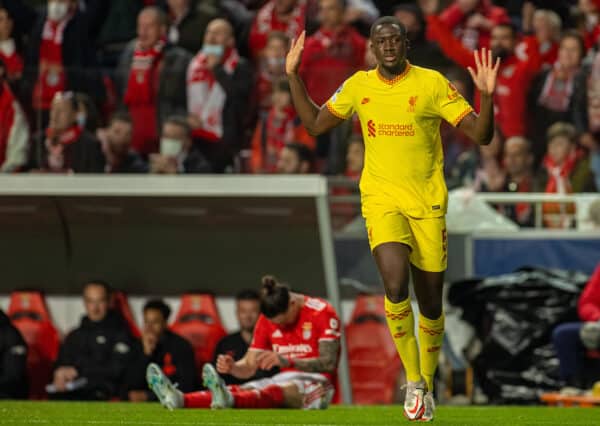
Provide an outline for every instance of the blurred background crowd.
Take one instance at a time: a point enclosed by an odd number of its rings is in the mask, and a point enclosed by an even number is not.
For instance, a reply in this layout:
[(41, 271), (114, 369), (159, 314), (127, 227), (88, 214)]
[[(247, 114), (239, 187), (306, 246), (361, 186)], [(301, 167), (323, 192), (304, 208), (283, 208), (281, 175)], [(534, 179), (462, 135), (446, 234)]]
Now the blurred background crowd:
[[(403, 2), (379, 0), (57, 0), (1, 0), (0, 7), (0, 171), (10, 173), (323, 173), (359, 181), (363, 163), (364, 145), (356, 119), (315, 139), (302, 126), (291, 102), (283, 65), (290, 41), (306, 28), (308, 35), (300, 73), (313, 100), (320, 105), (354, 72), (376, 66), (367, 41), (370, 24), (380, 15), (394, 15), (406, 26), (411, 46), (407, 56), (411, 64), (439, 69), (477, 109), (478, 100), (465, 67), (473, 65), (472, 50), (488, 46), (502, 61), (495, 99), (497, 133), (491, 146), (478, 148), (448, 124), (442, 126), (449, 189), (466, 186), (478, 191), (567, 193), (594, 192), (600, 187), (600, 0), (531, 1), (515, 0), (424, 0)], [(532, 205), (519, 204), (504, 208), (504, 213), (523, 227), (533, 225)], [(568, 212), (570, 205), (545, 203), (546, 227), (569, 227), (558, 211)]]

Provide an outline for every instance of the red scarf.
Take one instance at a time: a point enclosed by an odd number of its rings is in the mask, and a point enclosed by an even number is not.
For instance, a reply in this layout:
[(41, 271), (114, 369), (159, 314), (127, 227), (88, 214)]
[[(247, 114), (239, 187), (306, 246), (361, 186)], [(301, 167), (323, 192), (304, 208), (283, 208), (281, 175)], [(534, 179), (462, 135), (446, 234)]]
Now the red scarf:
[(126, 92), (124, 98), (124, 103), (129, 106), (136, 105), (146, 105), (154, 102), (157, 92), (156, 88), (157, 82), (156, 76), (159, 64), (162, 57), (165, 44), (165, 40), (159, 40), (151, 49), (142, 50), (138, 44), (135, 49), (131, 66)]
[(286, 144), (294, 141), (294, 133), (296, 114), (294, 108), (290, 106), (283, 111), (284, 116), (278, 116), (274, 108), (270, 110), (266, 120), (264, 140), (263, 162), (263, 166), (266, 172), (271, 173), (276, 172), (276, 167), (280, 152)]
[(15, 119), (15, 98), (7, 83), (2, 83), (0, 90), (0, 168), (6, 160), (10, 135)]
[(128, 107), (133, 123), (132, 148), (139, 153), (145, 155), (156, 152), (158, 145), (157, 120), (157, 109), (156, 105), (159, 81), (159, 67), (163, 54), (165, 40), (161, 38), (151, 49), (143, 50), (137, 45), (134, 52), (126, 92), (124, 98), (124, 102)]
[(543, 161), (543, 165), (546, 169), (548, 173), (548, 180), (545, 191), (547, 193), (567, 194), (572, 192), (571, 185), (569, 178), (576, 166), (578, 161), (582, 156), (582, 152), (578, 150), (574, 149), (566, 158), (562, 165), (557, 165), (552, 157), (548, 155), (546, 155)]
[(37, 81), (34, 88), (33, 97), (33, 105), (36, 110), (48, 110), (56, 93), (64, 91), (66, 87), (66, 73), (63, 64), (62, 45), (64, 32), (67, 25), (71, 19), (72, 15), (68, 15), (64, 20), (57, 22), (46, 19), (43, 29), (40, 47), (39, 72)]
[[(224, 131), (222, 119), (222, 115), (226, 100), (226, 94), (224, 90), (216, 80), (212, 70), (207, 65), (207, 58), (205, 54), (200, 52), (192, 61), (188, 69), (187, 79), (188, 93), (188, 110), (190, 114), (194, 116), (202, 123), (202, 127), (193, 130), (194, 136), (201, 138), (207, 141), (216, 142), (220, 141)], [(234, 73), (240, 59), (238, 52), (235, 48), (230, 48), (225, 51), (223, 62), (223, 67), (226, 72), (231, 75)]]
[(45, 133), (46, 135), (45, 145), (47, 150), (47, 168), (53, 172), (61, 172), (68, 171), (71, 163), (68, 150), (66, 148), (75, 142), (78, 141), (83, 131), (79, 126), (74, 125), (57, 136), (52, 128), (47, 128)]
[(557, 62), (547, 76), (545, 80), (544, 85), (538, 100), (538, 104), (543, 106), (550, 110), (558, 112), (565, 112), (568, 110), (571, 98), (573, 93), (574, 81), (576, 70), (568, 71), (567, 72), (566, 78), (559, 78), (560, 66), (558, 62)]

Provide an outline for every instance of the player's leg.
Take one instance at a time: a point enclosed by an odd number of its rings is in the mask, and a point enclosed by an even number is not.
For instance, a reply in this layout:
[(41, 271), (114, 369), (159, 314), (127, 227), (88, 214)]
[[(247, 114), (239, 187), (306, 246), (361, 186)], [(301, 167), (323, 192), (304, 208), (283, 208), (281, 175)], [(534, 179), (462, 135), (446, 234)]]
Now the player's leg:
[(444, 272), (447, 262), (447, 243), (444, 217), (431, 219), (411, 220), (410, 224), (415, 240), (415, 245), (410, 257), (414, 287), (420, 311), (419, 320), (419, 341), (421, 373), (427, 385), (428, 390), (425, 400), (425, 412), (421, 420), (433, 420), (434, 403), (433, 398), (433, 378), (439, 362), (439, 356), (444, 334), (444, 319), (442, 303), (443, 293)]
[(420, 418), (424, 409), (424, 384), (422, 380), (420, 369), (419, 351), (414, 331), (414, 318), (409, 295), (409, 260), (410, 248), (405, 244), (394, 242), (389, 242), (378, 245), (373, 252), (378, 268), (383, 280), (385, 289), (385, 303), (386, 319), (399, 355), (405, 368), (407, 379), (407, 385), (404, 409), (406, 417), (412, 420)]

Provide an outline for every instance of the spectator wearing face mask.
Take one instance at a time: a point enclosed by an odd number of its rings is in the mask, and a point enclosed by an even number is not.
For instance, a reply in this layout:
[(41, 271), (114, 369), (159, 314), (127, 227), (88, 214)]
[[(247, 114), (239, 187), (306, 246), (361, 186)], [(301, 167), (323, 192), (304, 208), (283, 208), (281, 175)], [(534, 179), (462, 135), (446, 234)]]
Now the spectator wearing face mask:
[(27, 163), (27, 159), (29, 144), (29, 128), (24, 114), (6, 79), (7, 69), (3, 62), (0, 59), (0, 172), (6, 173), (19, 171)]
[(269, 34), (266, 47), (263, 51), (259, 61), (259, 69), (254, 90), (254, 97), (258, 105), (259, 111), (258, 115), (262, 118), (267, 114), (271, 106), (273, 83), (279, 79), (285, 77), (285, 60), (287, 52), (289, 48), (289, 39), (283, 32), (275, 31)]
[(104, 91), (100, 78), (96, 71), (95, 53), (88, 36), (89, 33), (85, 17), (79, 10), (79, 6), (77, 0), (49, 0), (45, 12), (34, 27), (27, 51), (24, 81), (26, 92), (31, 94), (31, 98), (34, 111), (41, 116), (41, 122), (36, 122), (36, 129), (45, 127), (54, 96), (59, 92), (70, 91), (87, 93), (99, 103), (104, 97)]
[(106, 159), (105, 172), (111, 174), (148, 173), (148, 165), (139, 154), (131, 150), (132, 134), (132, 129), (133, 125), (130, 117), (127, 113), (123, 112), (114, 114), (107, 129), (99, 129), (97, 133), (102, 146), (102, 150)]
[(211, 166), (199, 149), (193, 145), (191, 129), (185, 117), (178, 116), (174, 116), (167, 119), (164, 124), (160, 141), (160, 154), (152, 154), (150, 157), (150, 172), (157, 174), (180, 174), (203, 173), (210, 173), (212, 170)]
[(232, 166), (234, 157), (244, 143), (243, 123), (253, 83), (252, 71), (249, 63), (239, 55), (235, 45), (235, 38), (231, 24), (223, 19), (215, 19), (208, 25), (205, 35), (203, 47), (190, 64), (187, 74), (187, 93), (189, 120), (197, 145), (210, 163), (214, 172), (221, 173)]

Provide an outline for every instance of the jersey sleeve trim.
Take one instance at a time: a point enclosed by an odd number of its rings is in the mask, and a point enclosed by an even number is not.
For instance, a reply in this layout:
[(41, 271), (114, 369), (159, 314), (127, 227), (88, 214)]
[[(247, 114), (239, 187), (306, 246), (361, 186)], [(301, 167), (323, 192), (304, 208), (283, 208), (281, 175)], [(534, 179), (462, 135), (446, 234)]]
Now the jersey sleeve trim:
[(471, 113), (475, 111), (473, 109), (471, 106), (464, 111), (455, 119), (453, 121), (451, 124), (453, 125), (451, 126), (457, 127), (464, 118)]
[(325, 103), (327, 110), (332, 114), (338, 118), (345, 120), (349, 118), (351, 116), (346, 117), (341, 114), (335, 110), (333, 106), (331, 105), (329, 101)]

